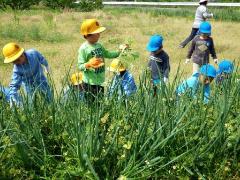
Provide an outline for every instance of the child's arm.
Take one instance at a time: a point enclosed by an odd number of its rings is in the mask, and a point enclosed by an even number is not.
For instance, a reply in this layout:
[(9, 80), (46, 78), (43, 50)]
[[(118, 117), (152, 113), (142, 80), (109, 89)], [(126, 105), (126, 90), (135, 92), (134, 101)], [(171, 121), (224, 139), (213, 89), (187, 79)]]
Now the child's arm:
[(12, 80), (9, 86), (9, 90), (10, 104), (12, 105), (13, 102), (17, 104), (18, 106), (20, 102), (18, 91), (20, 89), (22, 82), (22, 76), (16, 71), (14, 71), (12, 76)]
[(210, 53), (211, 53), (213, 59), (217, 59), (216, 52), (215, 53), (215, 48), (213, 40), (211, 39)]
[(213, 58), (215, 63), (218, 63), (217, 55), (216, 54), (213, 40), (211, 38), (211, 43), (210, 47), (209, 51), (210, 49), (210, 54), (212, 55), (212, 59)]
[(79, 50), (78, 59), (78, 67), (80, 71), (86, 71), (87, 70), (86, 65), (87, 67), (86, 63), (87, 65), (87, 59), (84, 49), (80, 48)]
[(169, 57), (167, 54), (166, 58), (166, 62), (163, 77), (164, 75), (164, 82), (166, 83), (168, 81), (170, 69)]
[(195, 37), (192, 41), (191, 46), (190, 45), (189, 50), (187, 55), (187, 59), (191, 59), (191, 57), (193, 53), (196, 43)]
[(36, 55), (40, 63), (41, 64), (46, 67), (45, 68), (45, 69), (48, 74), (49, 72), (49, 66), (47, 61), (40, 52), (39, 52), (35, 50), (34, 52)]
[(210, 95), (210, 88), (209, 84), (207, 85), (205, 85), (204, 88), (204, 93), (203, 91), (204, 95), (204, 102), (206, 105), (209, 101)]
[(108, 59), (116, 58), (120, 55), (120, 51), (110, 51), (106, 50), (102, 45), (103, 53), (104, 58), (110, 58)]

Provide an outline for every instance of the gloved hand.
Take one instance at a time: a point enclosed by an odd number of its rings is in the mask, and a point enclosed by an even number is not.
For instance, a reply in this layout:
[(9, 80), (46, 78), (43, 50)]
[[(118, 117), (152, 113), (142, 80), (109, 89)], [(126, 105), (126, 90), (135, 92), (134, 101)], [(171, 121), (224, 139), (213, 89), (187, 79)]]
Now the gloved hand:
[(214, 15), (213, 14), (213, 13), (210, 14), (211, 16), (212, 19)]
[(86, 69), (93, 68), (95, 69), (100, 67), (104, 65), (104, 63), (102, 59), (100, 58), (99, 58), (94, 57), (90, 59), (85, 65)]
[(164, 77), (164, 83), (168, 83), (168, 78), (166, 77)]
[(127, 44), (122, 44), (119, 46), (119, 50), (122, 52), (126, 49), (130, 48), (129, 47), (129, 45)]
[(46, 68), (45, 66), (45, 70), (46, 74), (50, 74), (50, 70), (48, 65)]
[(186, 64), (190, 62), (190, 59), (187, 58), (185, 61)]
[(214, 63), (217, 64), (218, 64), (218, 59), (214, 59)]

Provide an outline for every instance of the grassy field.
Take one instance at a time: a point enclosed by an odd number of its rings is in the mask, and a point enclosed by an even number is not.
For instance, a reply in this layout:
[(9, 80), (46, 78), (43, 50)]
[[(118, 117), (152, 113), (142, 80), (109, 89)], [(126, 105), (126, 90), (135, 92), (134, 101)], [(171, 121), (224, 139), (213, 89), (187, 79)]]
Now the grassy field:
[[(109, 8), (99, 11), (86, 13), (76, 12), (55, 12), (44, 10), (34, 10), (14, 13), (8, 12), (1, 12), (0, 17), (1, 22), (0, 26), (1, 48), (6, 42), (15, 41), (27, 49), (32, 47), (40, 51), (48, 59), (52, 72), (52, 76), (57, 87), (57, 89), (61, 89), (61, 81), (71, 65), (72, 72), (76, 70), (78, 49), (84, 41), (83, 37), (79, 33), (80, 29), (80, 25), (85, 18), (97, 18), (103, 26), (107, 26), (107, 31), (101, 34), (100, 42), (107, 48), (111, 50), (116, 50), (119, 44), (130, 42), (133, 50), (139, 52), (140, 58), (132, 63), (130, 70), (137, 79), (146, 66), (148, 54), (146, 50), (146, 45), (150, 36), (154, 34), (162, 34), (164, 38), (164, 48), (170, 57), (171, 63), (171, 72), (170, 79), (174, 77), (177, 68), (179, 64), (182, 66), (186, 76), (191, 74), (191, 65), (184, 65), (184, 61), (188, 48), (182, 49), (178, 49), (178, 44), (187, 37), (191, 30), (191, 26), (193, 22), (193, 18), (168, 17), (161, 15), (160, 11), (152, 11), (142, 10), (140, 13), (135, 10), (118, 10)], [(212, 21), (213, 31), (212, 35), (214, 39), (217, 54), (219, 59), (227, 58), (228, 59), (239, 61), (240, 57), (239, 53), (240, 49), (238, 42), (240, 38), (240, 22)], [(10, 80), (12, 65), (4, 65), (3, 62), (0, 66), (0, 74), (1, 80), (4, 85), (8, 84)], [(3, 61), (2, 54), (0, 59)], [(109, 63), (111, 60), (107, 60)]]
[[(52, 103), (46, 104), (41, 98), (36, 98), (30, 106), (25, 101), (22, 108), (12, 108), (4, 101), (0, 100), (0, 179), (117, 179), (121, 180), (132, 179), (240, 179), (240, 84), (236, 73), (220, 87), (212, 85), (211, 99), (208, 104), (203, 103), (203, 94), (200, 90), (194, 99), (190, 98), (187, 93), (179, 98), (175, 96), (175, 88), (182, 77), (176, 76), (179, 65), (184, 77), (191, 75), (191, 64), (187, 65), (184, 64), (187, 49), (177, 49), (179, 42), (185, 38), (191, 30), (192, 18), (178, 16), (164, 16), (155, 11), (143, 11), (116, 9), (107, 8), (100, 11), (85, 13), (65, 11), (61, 12), (45, 10), (34, 10), (15, 13), (7, 12), (0, 12), (0, 47), (10, 41), (16, 41), (26, 48), (35, 48), (44, 54), (48, 60), (52, 71), (51, 75), (59, 93), (62, 88), (62, 82), (70, 67), (72, 72), (76, 71), (77, 55), (78, 48), (84, 40), (80, 35), (79, 28), (82, 21), (87, 18), (97, 18), (108, 30), (102, 34), (101, 42), (109, 49), (116, 49), (120, 43), (130, 43), (133, 50), (140, 54), (139, 59), (133, 61), (129, 68), (137, 80), (139, 75), (141, 78), (138, 82), (138, 90), (136, 94), (128, 99), (119, 99), (115, 96), (103, 99), (98, 103), (88, 105), (73, 95), (65, 102), (61, 101), (61, 96), (56, 96)], [(164, 47), (171, 57), (171, 69), (170, 84), (159, 87), (159, 96), (153, 97), (149, 74), (143, 73), (147, 63), (148, 53), (145, 49), (149, 36), (156, 33), (162, 34), (165, 38)], [(240, 23), (229, 21), (212, 21), (213, 27), (213, 35), (219, 59), (226, 58), (239, 61), (239, 47)], [(4, 85), (8, 85), (13, 66), (0, 63), (0, 78)], [(108, 80), (111, 73), (106, 73)]]

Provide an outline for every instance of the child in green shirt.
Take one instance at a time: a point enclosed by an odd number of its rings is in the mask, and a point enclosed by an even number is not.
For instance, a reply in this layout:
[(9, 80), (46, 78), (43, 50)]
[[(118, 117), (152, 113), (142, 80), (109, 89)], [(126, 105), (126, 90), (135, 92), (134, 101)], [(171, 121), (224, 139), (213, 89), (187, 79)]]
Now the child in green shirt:
[[(118, 51), (109, 51), (104, 48), (98, 41), (100, 37), (100, 33), (104, 31), (105, 31), (106, 27), (101, 27), (96, 19), (87, 19), (82, 23), (81, 28), (81, 33), (84, 37), (87, 40), (81, 46), (79, 50), (78, 61), (78, 66), (79, 70), (83, 72), (83, 88), (88, 98), (90, 94), (91, 97), (93, 97), (89, 100), (94, 100), (98, 95), (103, 96), (104, 90), (103, 86), (102, 85), (105, 80), (105, 58), (115, 58), (119, 56), (121, 51), (121, 49)], [(126, 48), (126, 46), (122, 46), (120, 47)]]

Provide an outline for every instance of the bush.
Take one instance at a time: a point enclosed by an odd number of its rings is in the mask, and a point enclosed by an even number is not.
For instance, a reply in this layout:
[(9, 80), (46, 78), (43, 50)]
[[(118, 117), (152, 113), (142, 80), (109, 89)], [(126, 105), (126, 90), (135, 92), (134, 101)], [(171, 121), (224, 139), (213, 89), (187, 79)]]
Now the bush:
[(97, 9), (101, 9), (103, 7), (102, 2), (102, 0), (94, 0), (96, 1), (90, 0), (82, 0), (78, 2), (80, 3), (76, 5), (76, 8), (82, 11), (91, 11)]
[(72, 8), (74, 5), (75, 0), (44, 0), (42, 1), (45, 6), (55, 9), (62, 8), (62, 9), (67, 8)]
[(9, 7), (14, 10), (21, 10), (28, 9), (33, 5), (35, 5), (39, 3), (41, 1), (39, 0), (16, 0), (18, 1), (14, 0), (0, 0), (0, 9), (7, 9), (5, 8)]

